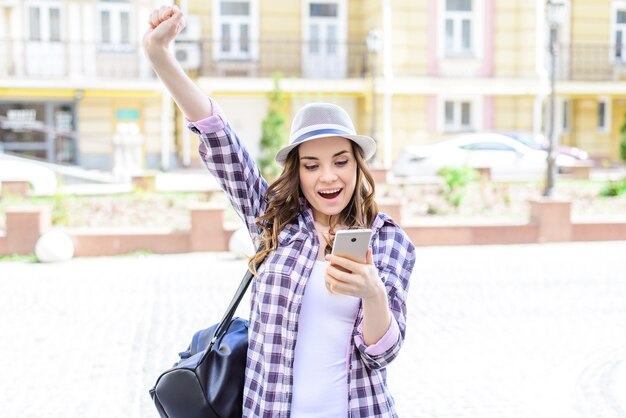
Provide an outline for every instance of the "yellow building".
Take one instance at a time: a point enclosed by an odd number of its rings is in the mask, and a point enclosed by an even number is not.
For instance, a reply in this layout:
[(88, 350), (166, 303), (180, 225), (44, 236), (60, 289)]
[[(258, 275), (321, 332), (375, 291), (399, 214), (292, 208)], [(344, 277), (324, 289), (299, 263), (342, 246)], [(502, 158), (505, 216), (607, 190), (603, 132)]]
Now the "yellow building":
[[(425, 143), (464, 132), (497, 131), (507, 132), (518, 131), (534, 135), (548, 134), (550, 82), (548, 45), (549, 35), (545, 0), (355, 0), (293, 1), (265, 0), (200, 2), (191, 0), (186, 6), (201, 28), (203, 60), (196, 74), (198, 83), (222, 102), (235, 126), (254, 148), (260, 136), (260, 121), (264, 115), (272, 71), (280, 71), (284, 76), (282, 84), (292, 113), (304, 103), (313, 100), (329, 100), (345, 106), (352, 115), (360, 131), (372, 134), (379, 142), (378, 162), (389, 166), (406, 146)], [(606, 0), (554, 0), (564, 5), (558, 32), (559, 46), (556, 69), (555, 137), (562, 143), (583, 148), (594, 158), (602, 161), (618, 160), (619, 126), (624, 122), (621, 77), (621, 60), (621, 19), (626, 28), (626, 1)], [(367, 44), (368, 35), (379, 34), (379, 49)]]
[[(282, 73), (281, 87), (285, 94), (287, 119), (302, 105), (311, 101), (329, 101), (342, 105), (351, 114), (359, 131), (373, 135), (379, 142), (378, 163), (389, 167), (404, 148), (464, 132), (483, 131), (524, 131), (536, 134), (547, 132), (550, 88), (548, 42), (544, 0), (183, 0), (178, 3), (188, 16), (188, 25), (173, 47), (181, 64), (204, 90), (218, 99), (238, 133), (256, 155), (274, 72)], [(0, 142), (5, 150), (25, 152), (52, 160), (75, 162), (87, 168), (111, 170), (120, 164), (119, 150), (129, 143), (141, 151), (141, 168), (170, 168), (200, 164), (196, 151), (197, 140), (184, 129), (184, 122), (155, 78), (139, 47), (149, 10), (163, 2), (148, 0), (10, 0), (0, 2)], [(556, 134), (562, 143), (582, 147), (598, 160), (618, 160), (619, 128), (624, 121), (626, 85), (623, 81), (623, 43), (626, 30), (626, 0), (557, 0), (565, 5), (558, 33), (560, 44), (556, 75)]]
[(117, 2), (89, 0), (67, 1), (63, 0), (12, 0), (0, 2), (0, 149), (59, 163), (77, 164), (89, 169), (138, 171), (145, 167), (166, 167), (176, 159), (173, 136), (174, 128), (173, 110), (170, 102), (163, 99), (162, 89), (139, 48), (140, 38), (145, 29), (145, 18), (157, 1)]

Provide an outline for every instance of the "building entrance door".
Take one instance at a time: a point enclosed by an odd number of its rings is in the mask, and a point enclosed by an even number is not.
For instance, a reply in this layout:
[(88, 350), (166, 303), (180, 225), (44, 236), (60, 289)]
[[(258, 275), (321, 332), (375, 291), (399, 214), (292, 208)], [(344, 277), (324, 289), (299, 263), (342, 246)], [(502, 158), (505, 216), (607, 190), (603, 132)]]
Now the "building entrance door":
[(64, 76), (66, 71), (65, 54), (65, 46), (61, 41), (61, 9), (60, 2), (27, 2), (26, 12), (27, 34), (25, 62), (26, 71), (29, 76)]
[(311, 78), (342, 78), (346, 76), (346, 55), (347, 51), (346, 42), (345, 1), (305, 1), (305, 14), (304, 18), (305, 26), (303, 32), (304, 36), (303, 43), (303, 58), (304, 76)]

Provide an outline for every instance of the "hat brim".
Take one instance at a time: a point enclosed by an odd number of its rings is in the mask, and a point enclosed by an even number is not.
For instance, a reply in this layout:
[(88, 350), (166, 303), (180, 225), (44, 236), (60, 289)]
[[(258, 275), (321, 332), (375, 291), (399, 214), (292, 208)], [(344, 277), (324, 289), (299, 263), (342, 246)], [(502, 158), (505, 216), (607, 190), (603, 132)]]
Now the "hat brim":
[(320, 134), (322, 135), (313, 136), (294, 144), (287, 145), (278, 151), (275, 158), (276, 162), (283, 167), (289, 152), (303, 143), (316, 139), (332, 137), (342, 137), (350, 140), (356, 143), (363, 150), (365, 159), (368, 160), (375, 154), (377, 144), (375, 140), (369, 136), (357, 135)]

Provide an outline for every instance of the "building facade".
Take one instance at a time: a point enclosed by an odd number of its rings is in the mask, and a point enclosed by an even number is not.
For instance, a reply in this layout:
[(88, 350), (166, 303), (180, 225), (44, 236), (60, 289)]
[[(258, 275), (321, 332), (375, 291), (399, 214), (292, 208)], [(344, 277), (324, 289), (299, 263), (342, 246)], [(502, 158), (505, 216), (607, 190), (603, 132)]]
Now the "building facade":
[(3, 150), (58, 163), (76, 164), (86, 168), (106, 170), (122, 169), (139, 171), (145, 167), (162, 167), (176, 160), (174, 144), (174, 114), (169, 100), (164, 100), (161, 87), (138, 46), (146, 26), (146, 17), (156, 2), (136, 1), (2, 0), (0, 4), (0, 146)]
[[(547, 131), (548, 97), (550, 93), (548, 41), (545, 0), (188, 0), (177, 3), (188, 14), (187, 26), (173, 47), (179, 61), (202, 89), (217, 98), (252, 153), (256, 155), (273, 75), (280, 72), (287, 119), (302, 105), (312, 101), (329, 101), (342, 105), (351, 114), (359, 131), (374, 136), (380, 144), (375, 163), (389, 167), (406, 146), (430, 142), (463, 132), (498, 131), (524, 131), (537, 134)], [(164, 3), (150, 0), (0, 0), (0, 146), (5, 150), (98, 169), (135, 168), (170, 168), (201, 164), (196, 155), (197, 140), (184, 129), (184, 122), (151, 70), (139, 46), (150, 9)], [(626, 0), (556, 0), (563, 3), (565, 11), (558, 32), (556, 133), (561, 143), (581, 147), (596, 159), (606, 162), (619, 160), (620, 127), (624, 122), (626, 89), (623, 39), (626, 33)]]

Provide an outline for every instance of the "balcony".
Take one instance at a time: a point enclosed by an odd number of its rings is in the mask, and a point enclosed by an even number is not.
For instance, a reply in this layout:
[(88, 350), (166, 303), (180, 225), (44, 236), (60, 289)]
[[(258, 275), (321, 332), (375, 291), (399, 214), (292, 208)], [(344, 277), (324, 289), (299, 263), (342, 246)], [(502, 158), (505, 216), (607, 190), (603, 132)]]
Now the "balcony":
[(0, 40), (0, 77), (17, 78), (32, 80), (62, 80), (66, 79), (74, 81), (96, 79), (134, 79), (154, 76), (147, 61), (142, 57), (137, 45), (116, 45), (89, 43), (53, 42), (9, 40)]
[[(231, 51), (222, 51), (220, 42), (209, 39), (196, 42), (176, 41), (174, 48), (175, 54), (183, 67), (194, 77), (270, 77), (278, 71), (285, 77), (337, 79), (348, 78), (362, 78), (368, 73), (368, 53), (364, 42), (325, 45), (291, 40), (267, 40), (256, 43), (252, 42), (236, 54)], [(116, 45), (95, 43), (47, 42), (0, 40), (0, 77), (34, 80), (121, 80), (154, 79), (154, 74), (139, 45), (135, 44)]]
[(566, 45), (561, 47), (557, 59), (557, 79), (564, 81), (613, 81), (626, 80), (626, 45), (596, 44), (575, 44), (571, 45)]

